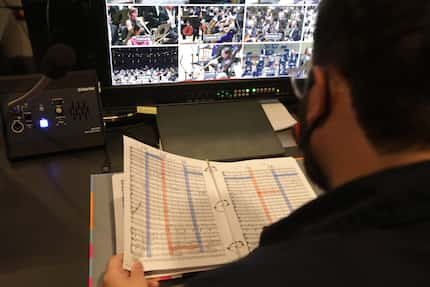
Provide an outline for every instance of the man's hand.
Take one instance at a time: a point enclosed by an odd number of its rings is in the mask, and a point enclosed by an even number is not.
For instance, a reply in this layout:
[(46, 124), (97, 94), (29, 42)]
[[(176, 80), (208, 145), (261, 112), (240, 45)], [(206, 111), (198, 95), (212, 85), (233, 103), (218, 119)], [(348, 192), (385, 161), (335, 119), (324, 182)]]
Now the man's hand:
[(123, 255), (117, 255), (111, 257), (108, 264), (107, 269), (104, 276), (103, 286), (106, 287), (158, 287), (159, 285), (157, 281), (146, 280), (144, 276), (144, 272), (142, 264), (139, 262), (134, 263), (130, 272), (127, 271), (122, 268)]

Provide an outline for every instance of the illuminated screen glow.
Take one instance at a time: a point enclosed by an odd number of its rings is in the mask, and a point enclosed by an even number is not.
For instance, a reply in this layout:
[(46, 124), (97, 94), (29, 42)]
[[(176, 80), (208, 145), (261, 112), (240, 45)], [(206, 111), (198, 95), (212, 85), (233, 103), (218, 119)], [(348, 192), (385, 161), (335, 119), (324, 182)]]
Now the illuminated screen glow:
[(216, 1), (164, 0), (160, 1), (138, 0), (106, 0), (107, 11), (111, 74), (113, 86), (130, 85), (141, 85), (234, 79), (247, 79), (274, 78), (293, 76), (302, 77), (306, 76), (310, 68), (312, 53), (313, 37), (319, 0), (232, 0)]

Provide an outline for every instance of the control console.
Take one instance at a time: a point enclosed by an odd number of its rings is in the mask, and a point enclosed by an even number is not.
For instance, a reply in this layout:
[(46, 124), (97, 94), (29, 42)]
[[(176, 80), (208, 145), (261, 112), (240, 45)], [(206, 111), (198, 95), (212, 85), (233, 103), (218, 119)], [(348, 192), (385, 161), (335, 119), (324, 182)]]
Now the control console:
[[(29, 156), (104, 145), (104, 129), (101, 111), (101, 107), (97, 87), (97, 80), (95, 72), (90, 71), (72, 72), (62, 79), (51, 82), (48, 87), (35, 97), (31, 97), (11, 106), (7, 105), (9, 101), (25, 93), (40, 79), (40, 75), (26, 76), (20, 82), (19, 77), (0, 78), (0, 84), (7, 82), (5, 86), (10, 87), (9, 91), (0, 91), (3, 102), (2, 110), (4, 130), (8, 151), (8, 155), (10, 159), (24, 158)], [(16, 86), (24, 83), (25, 87)]]

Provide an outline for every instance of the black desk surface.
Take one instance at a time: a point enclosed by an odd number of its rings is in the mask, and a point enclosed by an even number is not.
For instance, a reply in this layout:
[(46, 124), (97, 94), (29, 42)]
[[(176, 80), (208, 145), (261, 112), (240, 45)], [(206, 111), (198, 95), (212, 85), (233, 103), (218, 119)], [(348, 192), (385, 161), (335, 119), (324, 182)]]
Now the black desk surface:
[(11, 163), (7, 160), (3, 135), (0, 136), (0, 226), (1, 230), (0, 245), (0, 286), (58, 286), (69, 287), (88, 286), (89, 205), (90, 189), (90, 175), (101, 173), (106, 162), (107, 154), (110, 159), (112, 172), (122, 172), (122, 135), (126, 134), (153, 146), (158, 142), (158, 134), (154, 118), (146, 118), (140, 123), (131, 124), (124, 127), (108, 128), (106, 149), (102, 148), (40, 157)]
[(69, 287), (88, 286), (89, 205), (90, 191), (90, 175), (101, 173), (108, 154), (111, 162), (112, 172), (122, 171), (122, 147), (121, 134), (127, 134), (153, 146), (158, 140), (154, 117), (139, 124), (129, 125), (125, 128), (110, 128), (107, 133), (107, 149), (102, 148), (40, 157), (11, 163), (7, 160), (3, 135), (0, 136), (0, 227), (1, 231), (0, 244), (0, 286), (60, 286)]

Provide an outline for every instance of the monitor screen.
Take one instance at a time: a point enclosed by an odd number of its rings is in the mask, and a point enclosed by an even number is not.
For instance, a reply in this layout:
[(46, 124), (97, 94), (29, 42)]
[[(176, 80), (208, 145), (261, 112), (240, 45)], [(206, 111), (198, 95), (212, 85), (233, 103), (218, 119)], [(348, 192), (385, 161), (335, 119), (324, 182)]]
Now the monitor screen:
[(160, 1), (140, 0), (106, 0), (106, 12), (111, 86), (116, 86), (170, 84), (204, 82), (230, 80), (277, 79), (291, 76), (302, 77), (306, 75), (310, 68), (312, 52), (313, 35), (319, 0), (225, 0), (221, 1), (201, 0), (164, 0)]

